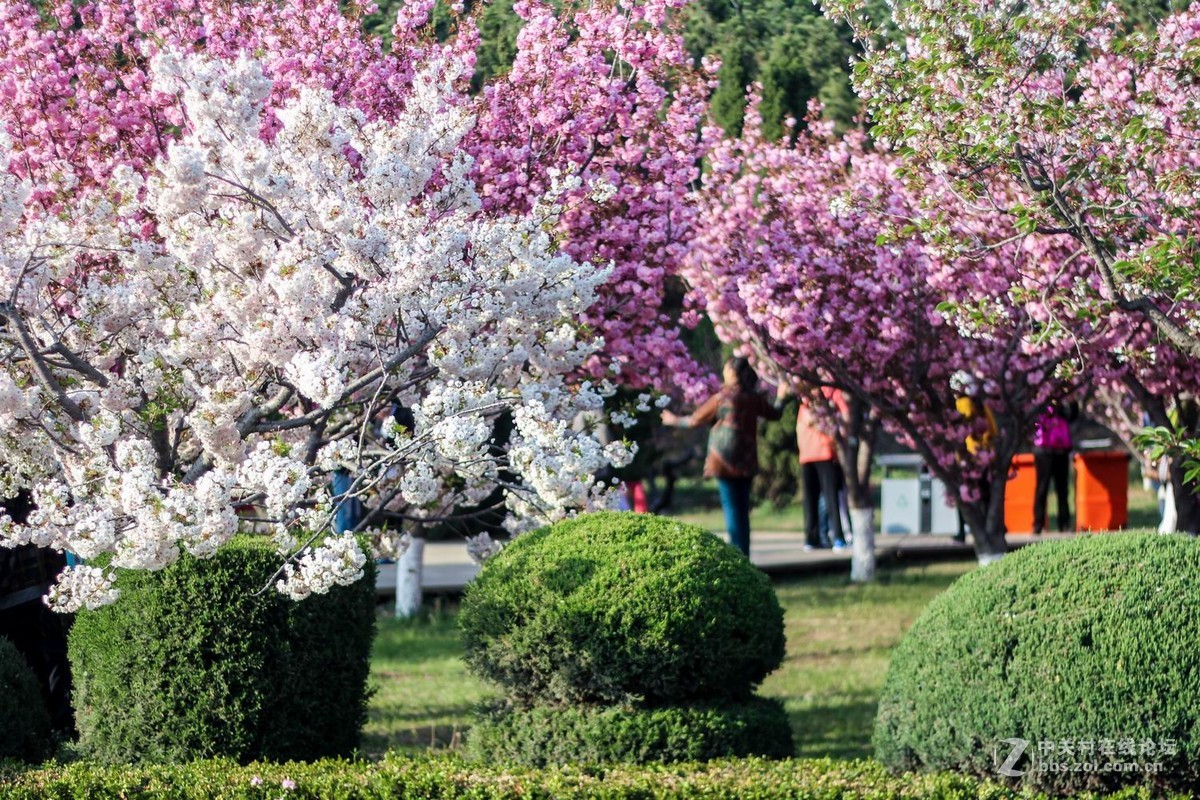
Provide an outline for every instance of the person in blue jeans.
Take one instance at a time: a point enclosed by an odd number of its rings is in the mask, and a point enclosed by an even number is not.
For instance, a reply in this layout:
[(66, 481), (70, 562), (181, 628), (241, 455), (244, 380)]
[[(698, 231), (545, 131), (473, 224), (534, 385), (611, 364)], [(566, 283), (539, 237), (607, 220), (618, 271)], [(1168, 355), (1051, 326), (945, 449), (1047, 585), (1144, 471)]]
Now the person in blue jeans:
[[(818, 519), (818, 531), (821, 542), (828, 543), (835, 541), (835, 537), (831, 536), (831, 518), (824, 493), (818, 495), (817, 513)], [(837, 511), (840, 520), (846, 508), (845, 479), (841, 467), (837, 465)], [(843, 547), (845, 543), (845, 533), (849, 533), (843, 524)]]
[(758, 392), (758, 376), (746, 358), (736, 356), (724, 364), (722, 388), (694, 411), (690, 416), (681, 417), (664, 410), (662, 417), (664, 424), (679, 427), (711, 426), (704, 470), (704, 476), (716, 478), (731, 544), (748, 557), (750, 550), (750, 489), (753, 477), (758, 472), (757, 437), (759, 419), (778, 420), (781, 416), (778, 396), (774, 405)]
[(349, 471), (343, 468), (338, 468), (333, 474), (331, 480), (331, 486), (334, 499), (337, 504), (333, 528), (335, 533), (339, 534), (349, 531), (353, 532), (364, 515), (363, 504), (359, 498), (348, 496), (353, 484), (353, 479)]

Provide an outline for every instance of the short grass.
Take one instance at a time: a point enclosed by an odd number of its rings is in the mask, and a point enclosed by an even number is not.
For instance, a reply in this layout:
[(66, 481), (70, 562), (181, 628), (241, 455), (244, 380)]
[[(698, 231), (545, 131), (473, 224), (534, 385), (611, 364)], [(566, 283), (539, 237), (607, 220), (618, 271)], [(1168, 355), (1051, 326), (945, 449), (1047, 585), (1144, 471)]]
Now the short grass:
[(426, 607), (418, 617), (410, 620), (397, 619), (388, 615), (380, 618), (371, 661), (371, 685), (374, 691), (362, 745), (368, 755), (380, 756), (389, 749), (413, 751), (457, 747), (469, 722), (472, 708), (489, 694), (487, 687), (467, 672), (456, 628), (456, 608), (445, 609), (440, 605)]
[[(881, 571), (878, 582), (867, 586), (850, 585), (844, 577), (824, 576), (793, 580), (776, 586), (784, 608), (788, 650), (784, 665), (764, 683), (762, 694), (783, 699), (795, 732), (798, 756), (849, 758), (868, 756), (873, 716), (892, 650), (923, 608), (955, 579), (975, 567), (971, 561)], [(465, 670), (455, 626), (454, 608), (431, 609), (414, 621), (382, 619), (372, 659), (372, 679), (376, 690), (363, 745), (369, 755), (378, 755), (390, 748), (408, 751), (457, 747), (470, 723), (470, 708), (489, 694), (489, 689)]]
[(851, 585), (844, 577), (822, 576), (777, 584), (777, 593), (785, 611), (787, 654), (784, 665), (764, 682), (761, 693), (782, 699), (790, 717), (799, 757), (859, 758), (869, 756), (873, 720), (892, 651), (927, 604), (955, 580), (975, 567), (974, 562), (953, 562), (881, 571), (875, 584)]

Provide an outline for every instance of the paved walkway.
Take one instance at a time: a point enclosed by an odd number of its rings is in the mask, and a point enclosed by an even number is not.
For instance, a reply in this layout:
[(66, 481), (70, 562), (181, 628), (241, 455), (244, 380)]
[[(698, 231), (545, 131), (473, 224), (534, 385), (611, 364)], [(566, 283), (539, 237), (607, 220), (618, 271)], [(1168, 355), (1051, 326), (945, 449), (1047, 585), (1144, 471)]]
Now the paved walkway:
[[(752, 536), (751, 561), (769, 575), (780, 576), (848, 571), (851, 558), (850, 548), (837, 552), (829, 550), (806, 551), (803, 547), (803, 533), (755, 531)], [(901, 563), (909, 560), (914, 563), (971, 558), (974, 552), (972, 545), (956, 542), (948, 535), (920, 534), (910, 535), (876, 534), (876, 552), (879, 565)], [(427, 543), (425, 551), (423, 589), (426, 594), (459, 594), (479, 569), (469, 558), (461, 541)], [(394, 596), (395, 564), (381, 565), (377, 584), (379, 595)], [(1010, 534), (1007, 538), (1011, 548), (1018, 548), (1039, 540), (1069, 538), (1074, 534), (1047, 534), (1036, 537), (1029, 534)]]

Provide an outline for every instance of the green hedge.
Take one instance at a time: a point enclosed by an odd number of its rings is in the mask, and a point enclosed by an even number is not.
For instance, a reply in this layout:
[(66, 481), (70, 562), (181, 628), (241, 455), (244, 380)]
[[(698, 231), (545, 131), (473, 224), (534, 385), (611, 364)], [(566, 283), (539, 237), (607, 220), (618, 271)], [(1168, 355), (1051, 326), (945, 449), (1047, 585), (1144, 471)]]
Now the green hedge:
[(550, 764), (629, 763), (703, 761), (722, 757), (757, 755), (784, 759), (794, 753), (790, 723), (781, 703), (775, 700), (759, 698), (726, 706), (696, 705), (645, 709), (608, 706), (592, 707), (535, 707), (527, 709), (500, 707), (480, 716), (472, 726), (467, 742), (467, 754), (477, 760), (537, 766)]
[(48, 757), (53, 751), (49, 715), (35, 675), (19, 651), (6, 639), (0, 636), (0, 760), (9, 759), (36, 762)]
[[(309, 764), (253, 764), (242, 767), (223, 761), (205, 761), (175, 766), (103, 767), (82, 763), (24, 771), (0, 768), (0, 795), (7, 800), (65, 800), (78, 797), (93, 800), (351, 800), (647, 800), (674, 798), (727, 800), (945, 800), (1029, 798), (1033, 795), (961, 775), (951, 773), (893, 776), (876, 762), (728, 760), (708, 763), (649, 767), (510, 769), (465, 764), (452, 756), (413, 759), (390, 755), (379, 763), (325, 761)], [(1144, 789), (1114, 795), (1123, 800), (1148, 800), (1152, 795)]]
[(104, 762), (179, 761), (199, 757), (226, 756), (242, 761), (263, 758), (286, 760), (350, 755), (357, 749), (366, 715), (370, 647), (374, 630), (374, 565), (361, 582), (294, 603), (272, 589), (261, 591), (279, 564), (279, 558), (264, 540), (238, 539), (207, 560), (186, 557), (162, 572), (123, 571), (116, 582), (123, 595), (114, 605), (78, 615), (69, 640), (74, 683), (74, 702), (83, 750)]
[(749, 698), (757, 684), (780, 663), (784, 654), (782, 611), (767, 577), (726, 544), (704, 529), (651, 515), (611, 512), (584, 516), (520, 536), (488, 563), (466, 592), (459, 617), (467, 664), (476, 674), (503, 685), (510, 698), (528, 703), (596, 703), (662, 705), (666, 703)]
[[(1188, 537), (1125, 534), (1081, 537), (1070, 541), (1039, 544), (1009, 555), (1000, 562), (967, 575), (931, 603), (894, 652), (880, 703), (874, 739), (877, 757), (894, 769), (952, 769), (990, 777), (1014, 747), (1003, 740), (1015, 738), (1029, 741), (1025, 756), (1010, 768), (1027, 773), (1017, 781), (1062, 793), (1135, 784), (1183, 792), (1200, 790), (1200, 732), (1196, 711), (1200, 696), (1200, 543)], [(1111, 767), (1065, 771), (1059, 764), (1160, 763), (1159, 772), (1113, 771)], [(1154, 752), (1141, 752), (1145, 741), (1153, 744)], [(1138, 753), (1122, 753), (1132, 741)]]

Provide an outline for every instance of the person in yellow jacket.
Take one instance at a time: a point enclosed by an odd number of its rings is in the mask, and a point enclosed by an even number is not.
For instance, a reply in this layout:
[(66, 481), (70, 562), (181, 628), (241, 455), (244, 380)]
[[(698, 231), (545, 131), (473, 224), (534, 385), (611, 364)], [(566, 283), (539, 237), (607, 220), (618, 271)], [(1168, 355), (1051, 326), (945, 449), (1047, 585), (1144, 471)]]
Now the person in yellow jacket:
[(998, 430), (993, 414), (987, 406), (978, 398), (970, 396), (961, 396), (956, 398), (956, 409), (964, 418), (971, 422), (979, 421), (974, 431), (965, 438), (966, 451), (971, 455), (976, 455), (982, 450), (990, 449)]
[[(972, 457), (990, 449), (998, 434), (998, 428), (993, 414), (980, 397), (981, 392), (979, 383), (975, 376), (961, 369), (951, 379), (951, 388), (955, 395), (955, 405), (957, 412), (972, 424), (972, 431), (965, 439), (966, 452)], [(991, 468), (982, 475), (980, 483), (981, 501), (985, 508), (990, 504), (991, 488)], [(960, 515), (960, 532), (954, 537), (957, 541), (965, 541), (965, 532)]]

